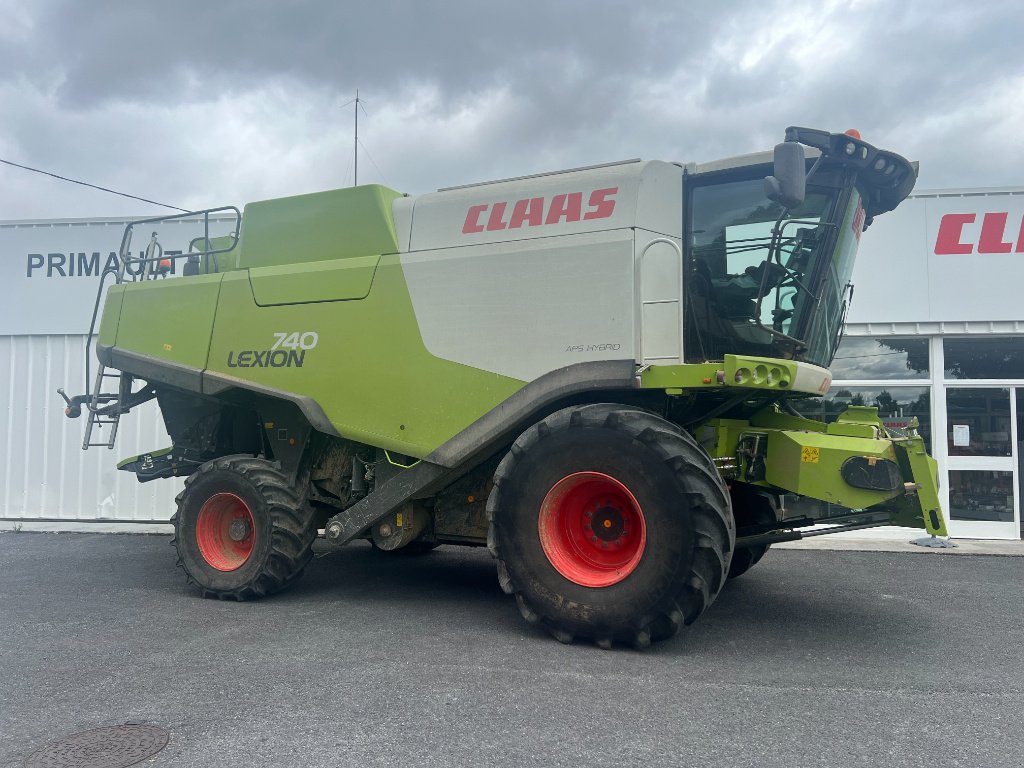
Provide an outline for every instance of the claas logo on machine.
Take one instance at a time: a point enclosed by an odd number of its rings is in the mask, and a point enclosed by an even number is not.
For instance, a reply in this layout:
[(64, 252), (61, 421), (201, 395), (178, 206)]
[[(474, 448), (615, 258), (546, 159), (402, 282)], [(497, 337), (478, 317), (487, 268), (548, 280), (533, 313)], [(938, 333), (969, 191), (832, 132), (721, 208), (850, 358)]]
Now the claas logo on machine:
[(467, 211), (462, 233), (467, 234), (550, 225), (606, 218), (613, 214), (616, 203), (614, 197), (618, 191), (618, 187), (593, 190), (589, 195), (584, 209), (584, 192), (575, 192), (556, 194), (550, 198), (536, 197), (520, 199), (511, 204), (506, 201), (473, 205)]

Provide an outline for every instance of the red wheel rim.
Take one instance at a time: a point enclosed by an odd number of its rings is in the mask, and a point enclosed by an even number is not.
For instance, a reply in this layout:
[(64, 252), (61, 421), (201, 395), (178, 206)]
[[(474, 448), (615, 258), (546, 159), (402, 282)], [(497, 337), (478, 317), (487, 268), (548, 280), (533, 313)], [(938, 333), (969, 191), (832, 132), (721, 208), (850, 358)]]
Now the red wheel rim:
[(644, 553), (646, 542), (646, 527), (643, 513), (633, 494), (618, 480), (600, 472), (578, 472), (562, 478), (549, 491), (541, 504), (538, 527), (542, 548), (552, 566), (566, 579), (585, 587), (607, 587), (622, 581), (636, 568)]
[(237, 495), (225, 492), (213, 495), (203, 505), (197, 518), (196, 537), (201, 555), (210, 566), (219, 571), (233, 571), (242, 566), (252, 553), (256, 537), (253, 517), (247, 504)]

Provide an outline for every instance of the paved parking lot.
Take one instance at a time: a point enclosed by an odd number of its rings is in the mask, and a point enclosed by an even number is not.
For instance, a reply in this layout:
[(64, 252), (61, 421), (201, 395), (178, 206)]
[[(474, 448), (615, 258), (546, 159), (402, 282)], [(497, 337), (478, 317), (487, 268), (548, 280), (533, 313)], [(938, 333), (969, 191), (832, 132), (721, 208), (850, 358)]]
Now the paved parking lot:
[(1019, 766), (1024, 738), (1024, 558), (875, 552), (775, 550), (747, 576), (729, 584), (712, 609), (685, 635), (644, 652), (561, 645), (521, 621), (513, 602), (500, 592), (487, 551), (444, 548), (421, 558), (380, 555), (361, 543), (314, 561), (304, 579), (291, 592), (254, 604), (201, 600), (185, 586), (166, 536), (0, 533), (0, 766), (19, 766), (35, 748), (72, 732), (128, 722), (152, 722), (171, 730), (170, 744), (147, 764), (158, 766), (372, 766), (417, 765), (658, 766)]

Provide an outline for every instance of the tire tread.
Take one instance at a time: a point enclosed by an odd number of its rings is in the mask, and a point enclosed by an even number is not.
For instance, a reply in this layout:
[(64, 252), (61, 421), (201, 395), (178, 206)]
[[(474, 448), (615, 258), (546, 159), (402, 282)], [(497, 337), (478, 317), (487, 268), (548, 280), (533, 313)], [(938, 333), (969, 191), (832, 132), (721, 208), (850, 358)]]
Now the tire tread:
[(521, 589), (517, 587), (502, 553), (503, 549), (495, 519), (501, 505), (502, 485), (509, 480), (522, 457), (536, 444), (563, 430), (585, 427), (599, 427), (623, 433), (647, 446), (677, 474), (686, 492), (694, 520), (695, 548), (691, 572), (679, 592), (661, 601), (656, 610), (626, 635), (621, 633), (612, 636), (605, 630), (596, 629), (588, 638), (604, 649), (614, 641), (624, 642), (640, 649), (675, 635), (683, 626), (691, 624), (711, 605), (726, 582), (735, 542), (735, 527), (728, 490), (706, 453), (688, 432), (652, 413), (612, 402), (567, 408), (552, 414), (523, 432), (500, 463), (493, 477), (493, 487), (487, 501), (488, 547), (497, 564), (500, 585), (505, 592), (514, 595), (520, 611), (528, 621), (541, 624), (561, 643), (572, 643), (579, 634), (559, 624), (557, 616), (546, 615), (536, 606), (531, 605)]
[[(190, 585), (198, 587), (203, 597), (216, 599), (244, 601), (263, 597), (280, 591), (297, 581), (313, 556), (312, 545), (316, 537), (313, 508), (289, 481), (278, 463), (246, 455), (233, 455), (212, 460), (204, 464), (186, 479), (185, 487), (176, 497), (177, 510), (170, 521), (175, 528), (171, 543), (179, 552), (176, 564), (182, 568)], [(261, 495), (269, 511), (271, 520), (271, 549), (260, 569), (244, 584), (233, 589), (215, 589), (203, 584), (186, 566), (179, 549), (181, 511), (191, 488), (198, 480), (214, 471), (234, 472), (247, 480)]]

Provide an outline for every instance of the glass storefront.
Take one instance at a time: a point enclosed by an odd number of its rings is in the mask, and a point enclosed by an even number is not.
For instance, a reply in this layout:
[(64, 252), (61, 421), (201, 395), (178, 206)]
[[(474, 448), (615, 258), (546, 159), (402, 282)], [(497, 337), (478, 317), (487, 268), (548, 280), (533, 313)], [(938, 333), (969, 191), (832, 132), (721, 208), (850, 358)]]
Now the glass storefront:
[(927, 379), (929, 375), (929, 342), (928, 338), (912, 337), (875, 338), (861, 337), (844, 337), (830, 367), (834, 380), (868, 380)]
[(947, 456), (1012, 456), (1010, 392), (1009, 388), (978, 388), (946, 387), (947, 428)]
[[(940, 470), (940, 495), (952, 537), (1024, 539), (1020, 510), (1024, 496), (1024, 337), (985, 336), (961, 337), (909, 336), (845, 336), (832, 363), (833, 384), (825, 396), (794, 403), (799, 413), (830, 424), (849, 406), (875, 406), (887, 429), (909, 430), (914, 420)], [(820, 520), (850, 513), (848, 508), (786, 494), (782, 501), (789, 517), (805, 516)]]
[[(843, 339), (832, 365), (833, 385), (825, 397), (802, 404), (800, 411), (811, 417), (832, 422), (847, 405), (875, 406), (887, 427), (905, 429), (914, 417), (940, 467), (942, 492), (951, 534), (955, 537), (1018, 538), (1023, 534), (1019, 513), (1024, 477), (1020, 464), (1024, 457), (1024, 337), (979, 335), (967, 337), (902, 336), (882, 337), (848, 335)], [(814, 516), (843, 514), (844, 509), (793, 498), (787, 505), (791, 510)]]
[(948, 516), (953, 535), (1008, 538), (1021, 537), (1020, 508), (1022, 441), (1024, 429), (1021, 406), (1024, 393), (1024, 337), (976, 336), (942, 339), (943, 370), (942, 375), (946, 405), (946, 454), (944, 463), (948, 480)]
[(1024, 379), (1024, 338), (1016, 337), (972, 337), (970, 338), (948, 338), (942, 340), (944, 359), (944, 375), (946, 379)]
[[(875, 406), (886, 427), (898, 430), (908, 429), (915, 418), (932, 455), (939, 461), (943, 503), (952, 536), (968, 538), (1024, 538), (1020, 512), (1024, 483), (1024, 337), (881, 337), (845, 336), (831, 366), (834, 384), (825, 396), (798, 403), (797, 410), (809, 417), (832, 423), (848, 405)], [(817, 519), (849, 513), (846, 508), (788, 495), (783, 500), (789, 516), (805, 515)]]
[(949, 504), (948, 517), (953, 520), (976, 521), (1014, 522), (1014, 471), (949, 470), (948, 474), (949, 480)]

